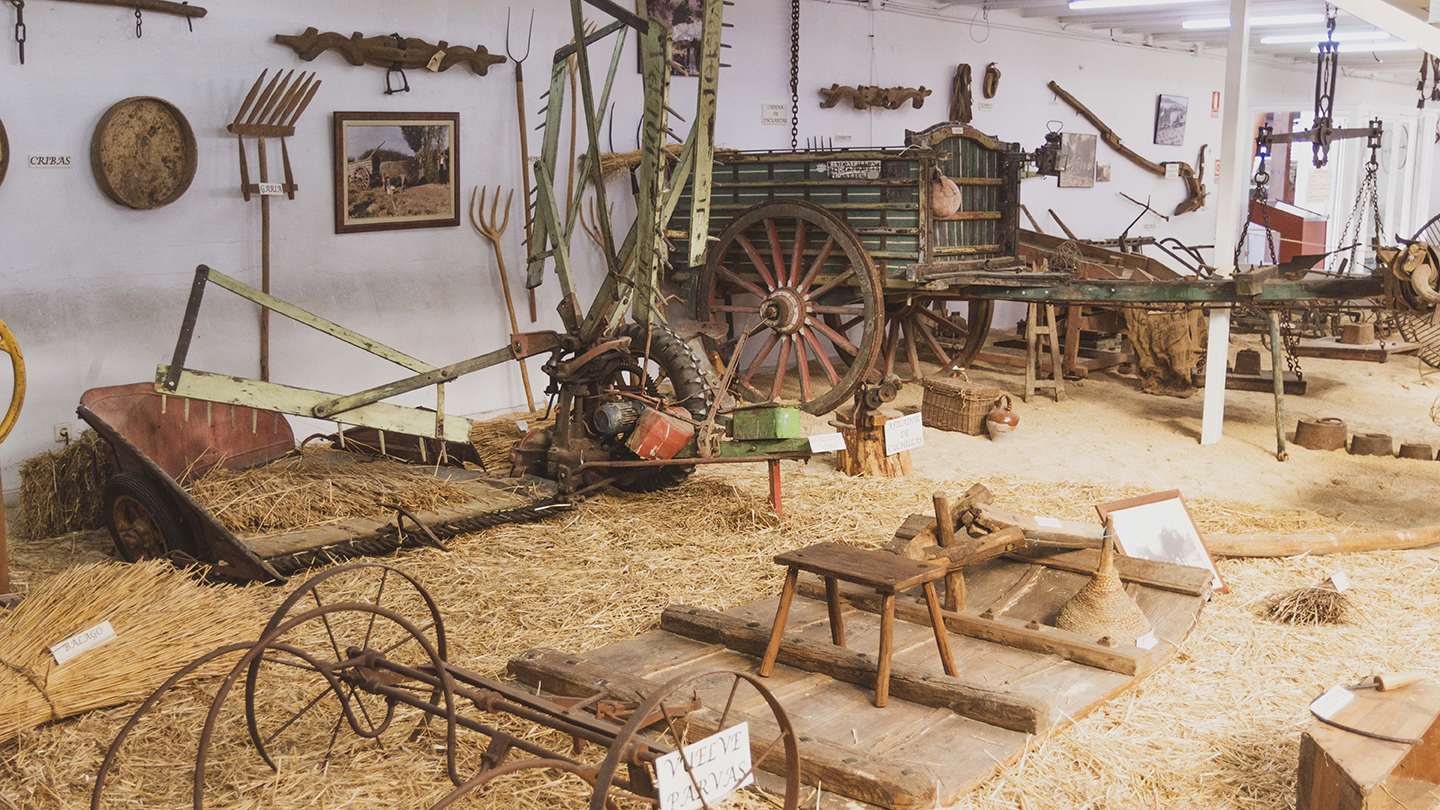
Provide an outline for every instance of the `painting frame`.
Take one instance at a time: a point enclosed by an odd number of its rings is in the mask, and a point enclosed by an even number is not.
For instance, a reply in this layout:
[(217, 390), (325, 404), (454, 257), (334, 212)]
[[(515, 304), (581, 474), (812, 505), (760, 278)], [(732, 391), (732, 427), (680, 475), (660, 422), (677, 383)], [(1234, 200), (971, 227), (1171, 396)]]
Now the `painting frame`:
[(1171, 94), (1158, 94), (1157, 101), (1153, 143), (1157, 145), (1183, 146), (1188, 116), (1188, 97)]
[[(1212, 575), (1212, 593), (1226, 593), (1230, 590), (1218, 570), (1180, 490), (1174, 489), (1097, 505), (1096, 509), (1104, 525), (1115, 519), (1115, 549), (1126, 556), (1209, 569)], [(1165, 517), (1173, 524), (1169, 527), (1177, 531), (1178, 553), (1159, 551), (1149, 537), (1142, 537), (1128, 525), (1125, 517), (1153, 518), (1150, 507), (1169, 506), (1169, 512)], [(1130, 549), (1126, 548), (1124, 538), (1127, 533), (1131, 535)]]
[[(636, 11), (639, 16), (659, 21), (669, 29), (673, 64), (670, 69), (671, 77), (698, 77), (701, 54), (701, 39), (703, 32), (703, 16), (704, 0), (636, 0)], [(637, 72), (644, 73), (642, 49), (637, 46)]]
[[(461, 218), (460, 187), (461, 170), (460, 114), (456, 112), (335, 111), (332, 116), (335, 232), (339, 234), (440, 227), (459, 227)], [(409, 146), (409, 135), (400, 127), (444, 130), (444, 149)], [(387, 129), (396, 130), (394, 148), (380, 152), (381, 146), (391, 146)], [(384, 134), (385, 140), (368, 149), (355, 149)], [(368, 166), (351, 156), (352, 150), (361, 156), (369, 152)], [(426, 132), (419, 136), (422, 140), (441, 137), (439, 132)], [(449, 184), (443, 196), (429, 186)], [(397, 153), (398, 160), (382, 160), (390, 152)], [(409, 162), (410, 166), (394, 164)]]

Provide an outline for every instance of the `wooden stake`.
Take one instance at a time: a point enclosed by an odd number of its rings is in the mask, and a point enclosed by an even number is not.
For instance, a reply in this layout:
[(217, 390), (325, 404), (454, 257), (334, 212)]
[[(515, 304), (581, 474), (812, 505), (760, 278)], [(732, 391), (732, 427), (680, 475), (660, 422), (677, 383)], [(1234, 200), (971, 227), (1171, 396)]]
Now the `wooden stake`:
[[(262, 193), (260, 197), (262, 225), (262, 260), (261, 291), (270, 295), (270, 263), (271, 217), (269, 196)], [(262, 307), (261, 312), (260, 337), (260, 381), (270, 381), (270, 363), (269, 340), (270, 312), (268, 308)], [(257, 137), (258, 153), (259, 181), (262, 185), (269, 182), (266, 148), (266, 138)]]

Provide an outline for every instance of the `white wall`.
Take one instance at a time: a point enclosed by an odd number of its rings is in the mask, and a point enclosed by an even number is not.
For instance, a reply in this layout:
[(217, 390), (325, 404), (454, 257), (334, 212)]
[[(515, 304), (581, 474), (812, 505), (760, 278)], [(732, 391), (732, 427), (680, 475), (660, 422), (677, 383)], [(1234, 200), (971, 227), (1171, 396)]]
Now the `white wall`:
[[(484, 78), (457, 67), (443, 74), (411, 71), (412, 93), (386, 97), (383, 69), (353, 67), (331, 52), (306, 65), (271, 37), (314, 25), (322, 31), (391, 33), (504, 50), (506, 7), (497, 0), (434, 0), (430, 2), (213, 0), (191, 34), (182, 19), (148, 13), (142, 39), (135, 39), (129, 10), (43, 2), (27, 5), (27, 65), (19, 66), (12, 44), (0, 51), (0, 113), (15, 157), (0, 192), (0, 311), (25, 349), (31, 388), (20, 423), (0, 452), (7, 491), (19, 486), (15, 468), (22, 459), (52, 447), (52, 423), (70, 421), (80, 394), (87, 388), (149, 379), (172, 350), (194, 267), (201, 262), (258, 285), (260, 206), (239, 199), (235, 138), (223, 130), (261, 69), (317, 69), (324, 83), (289, 144), (299, 197), (274, 203), (274, 293), (432, 363), (448, 363), (503, 345), (509, 329), (488, 245), (466, 227), (341, 235), (333, 233), (331, 118), (334, 110), (458, 111), (461, 116), (461, 180), (467, 202), (471, 184), (519, 184), (512, 65), (498, 65)], [(996, 61), (1004, 74), (993, 111), (976, 110), (975, 126), (1029, 149), (1041, 144), (1047, 120), (1058, 119), (1069, 131), (1092, 132), (1084, 121), (1054, 102), (1044, 83), (1056, 78), (1151, 159), (1194, 161), (1201, 142), (1218, 152), (1218, 119), (1209, 118), (1210, 92), (1223, 86), (1221, 59), (1075, 39), (1047, 23), (992, 11), (990, 29), (808, 0), (802, 9), (801, 138), (853, 135), (855, 145), (899, 145), (905, 130), (929, 126), (945, 116), (955, 63), (969, 61), (978, 84), (986, 62)], [(199, 141), (199, 171), (187, 195), (167, 208), (143, 212), (118, 207), (98, 192), (88, 167), (89, 138), (107, 107), (131, 95), (158, 95), (187, 114)], [(789, 127), (760, 126), (761, 103), (788, 103), (788, 3), (741, 0), (730, 11), (716, 141), (736, 148), (789, 148)], [(1084, 238), (1113, 237), (1136, 212), (1118, 190), (1168, 210), (1184, 196), (1181, 183), (1147, 175), (1101, 146), (1099, 159), (1112, 165), (1113, 181), (1090, 190), (1056, 189), (1051, 178), (1026, 181), (1022, 197), (1038, 218), (1052, 207)], [(402, 375), (401, 370), (280, 319), (272, 331), (274, 380), (334, 391), (358, 390)], [(254, 307), (211, 287), (191, 356), (191, 367), (244, 375), (257, 373), (258, 318)], [(920, 111), (820, 110), (818, 88), (835, 84), (925, 85), (935, 91)], [(447, 409), (460, 413), (494, 412), (524, 403), (517, 373), (509, 367), (489, 370), (449, 386)], [(552, 51), (570, 39), (568, 2), (539, 4), (527, 80), (528, 109), (539, 112)], [(1252, 71), (1255, 99), (1307, 108), (1313, 81), (1308, 72), (1260, 67)], [(1188, 95), (1192, 110), (1184, 147), (1150, 145), (1157, 93)], [(631, 42), (616, 91), (615, 149), (632, 150), (640, 102)], [(1143, 232), (1202, 244), (1213, 239), (1214, 210), (1205, 210)], [(1405, 86), (1346, 80), (1339, 95), (1393, 98), (1411, 105)], [(576, 245), (584, 300), (598, 286), (598, 261), (583, 239)], [(518, 210), (506, 235), (506, 252), (517, 291), (523, 262)], [(552, 277), (540, 291), (540, 328), (558, 327), (556, 285)], [(30, 169), (29, 154), (69, 154), (77, 163), (69, 170)], [(693, 105), (694, 80), (676, 79), (672, 105), (682, 112)], [(616, 182), (618, 218), (631, 211), (626, 183)]]

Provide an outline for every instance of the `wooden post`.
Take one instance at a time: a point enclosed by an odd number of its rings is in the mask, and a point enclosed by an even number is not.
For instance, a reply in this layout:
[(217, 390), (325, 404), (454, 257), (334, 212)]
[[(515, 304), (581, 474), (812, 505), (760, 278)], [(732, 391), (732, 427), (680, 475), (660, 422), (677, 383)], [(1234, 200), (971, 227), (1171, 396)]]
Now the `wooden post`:
[(777, 518), (782, 517), (783, 505), (779, 460), (771, 460), (767, 462), (769, 483), (769, 501)]
[[(262, 192), (260, 196), (262, 236), (262, 260), (261, 291), (270, 295), (270, 261), (271, 217), (269, 196)], [(270, 377), (269, 335), (270, 310), (262, 306), (260, 329), (260, 380), (269, 382)], [(259, 181), (262, 185), (269, 182), (266, 148), (266, 138), (257, 138), (258, 150)]]
[(1283, 462), (1288, 459), (1285, 435), (1284, 389), (1284, 375), (1285, 363), (1283, 357), (1283, 347), (1279, 323), (1279, 314), (1277, 310), (1268, 311), (1270, 340), (1272, 353), (1272, 369), (1274, 392), (1277, 447), (1276, 456), (1277, 460)]
[(8, 554), (5, 518), (5, 510), (3, 500), (3, 484), (0, 484), (0, 595), (7, 594), (11, 592), (8, 562)]
[(825, 577), (826, 594), (828, 613), (831, 629), (832, 643), (841, 647), (846, 647), (842, 612), (843, 608), (841, 604), (838, 579), (831, 577)]
[(890, 591), (882, 594), (880, 633), (875, 704), (878, 709), (888, 705), (889, 682), (891, 670), (891, 660), (893, 652), (893, 637), (896, 595)]
[[(1220, 164), (1226, 175), (1217, 185), (1214, 264), (1220, 277), (1228, 277), (1235, 272), (1232, 252), (1239, 235), (1241, 222), (1248, 217), (1248, 192), (1253, 153), (1254, 121), (1248, 110), (1248, 63), (1251, 31), (1250, 0), (1231, 0), (1229, 17), (1231, 22), (1227, 47)], [(1231, 309), (1227, 306), (1211, 308), (1209, 318), (1201, 438), (1201, 445), (1218, 443), (1222, 437)]]
[(779, 651), (789, 611), (797, 586), (799, 571), (797, 567), (790, 565), (781, 594), (771, 635), (758, 674), (762, 677), (769, 677), (772, 673)]
[[(954, 525), (950, 503), (947, 495), (942, 492), (935, 492), (932, 496), (935, 510), (936, 534), (939, 544), (943, 549), (955, 545)], [(944, 605), (945, 609), (957, 612), (964, 609), (966, 601), (966, 589), (963, 573), (957, 570), (950, 570), (945, 577), (945, 594)]]
[(889, 417), (877, 414), (871, 414), (862, 419), (863, 425), (851, 425), (837, 424), (846, 444), (846, 448), (836, 452), (837, 467), (847, 475), (870, 475), (884, 477), (897, 477), (910, 474), (913, 470), (909, 450), (887, 456), (884, 439), (883, 426)]

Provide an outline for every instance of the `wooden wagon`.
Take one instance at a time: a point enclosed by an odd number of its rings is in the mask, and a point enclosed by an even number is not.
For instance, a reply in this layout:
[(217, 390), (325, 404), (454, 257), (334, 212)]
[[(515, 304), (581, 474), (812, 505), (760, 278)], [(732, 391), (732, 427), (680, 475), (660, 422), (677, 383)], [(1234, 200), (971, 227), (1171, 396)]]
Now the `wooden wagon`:
[[(720, 359), (727, 367), (737, 362), (733, 389), (752, 402), (786, 399), (815, 414), (826, 413), (848, 400), (878, 361), (884, 372), (915, 380), (921, 376), (921, 351), (945, 366), (967, 366), (983, 346), (993, 311), (993, 300), (961, 296), (946, 288), (947, 272), (973, 279), (991, 272), (1008, 277), (1023, 268), (1018, 227), (1020, 148), (960, 124), (946, 123), (907, 136), (904, 148), (732, 153), (716, 156), (711, 189), (711, 244), (703, 269), (675, 262), (673, 280), (687, 283), (698, 321), (717, 342)], [(931, 212), (932, 186), (941, 172), (957, 184), (962, 199), (958, 212), (942, 217)], [(687, 230), (687, 204), (678, 205), (671, 235)], [(952, 312), (951, 301), (965, 302)]]

